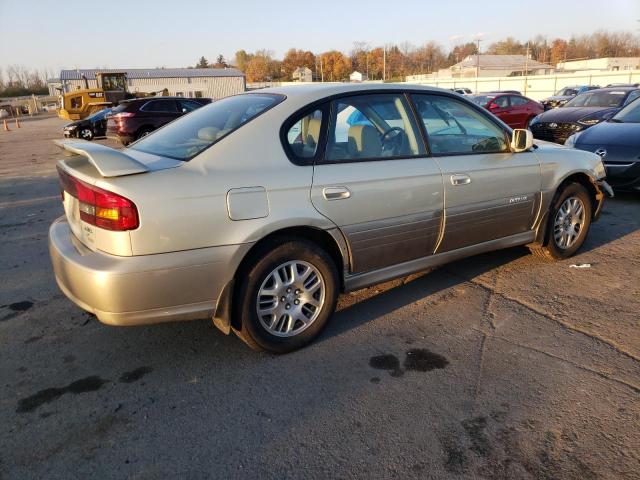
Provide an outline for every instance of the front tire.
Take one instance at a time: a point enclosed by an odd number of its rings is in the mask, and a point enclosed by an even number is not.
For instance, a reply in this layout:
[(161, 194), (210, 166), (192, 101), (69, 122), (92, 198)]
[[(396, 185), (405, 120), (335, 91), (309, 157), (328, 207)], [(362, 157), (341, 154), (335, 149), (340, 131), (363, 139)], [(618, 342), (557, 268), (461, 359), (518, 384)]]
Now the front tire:
[(565, 187), (555, 199), (549, 213), (545, 244), (542, 248), (531, 248), (532, 254), (551, 260), (559, 260), (569, 258), (579, 250), (585, 241), (591, 223), (593, 207), (590, 195), (584, 186), (578, 183), (571, 183)]
[(233, 331), (253, 349), (279, 353), (287, 353), (303, 347), (312, 341), (323, 329), (334, 312), (338, 294), (338, 275), (334, 261), (325, 251), (312, 242), (301, 239), (279, 239), (265, 244), (252, 258), (248, 267), (240, 273), (241, 283), (235, 301), (234, 313), (241, 323), (240, 329)]
[(94, 136), (92, 129), (85, 127), (80, 130), (79, 134), (79, 138), (89, 141), (93, 140)]

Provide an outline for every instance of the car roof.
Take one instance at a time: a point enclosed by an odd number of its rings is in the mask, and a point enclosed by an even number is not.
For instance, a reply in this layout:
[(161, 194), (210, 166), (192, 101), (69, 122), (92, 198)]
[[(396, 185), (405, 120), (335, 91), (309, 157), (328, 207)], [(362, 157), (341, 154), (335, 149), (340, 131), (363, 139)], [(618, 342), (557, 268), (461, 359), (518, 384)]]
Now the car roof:
[(634, 86), (614, 86), (612, 87), (607, 87), (595, 89), (584, 93), (591, 93), (603, 91), (623, 91), (628, 92), (640, 89), (640, 87)]
[(395, 91), (399, 90), (408, 91), (419, 91), (439, 93), (444, 93), (448, 95), (453, 95), (450, 90), (441, 88), (414, 84), (400, 83), (374, 83), (360, 84), (338, 83), (310, 83), (312, 84), (291, 85), (254, 90), (249, 92), (251, 94), (257, 94), (264, 93), (285, 95), (289, 99), (309, 103), (329, 96), (370, 91)]
[(208, 99), (204, 97), (194, 98), (190, 98), (175, 96), (150, 96), (148, 97), (142, 97), (122, 100), (120, 103), (130, 103), (138, 101), (162, 100), (191, 100), (195, 101)]

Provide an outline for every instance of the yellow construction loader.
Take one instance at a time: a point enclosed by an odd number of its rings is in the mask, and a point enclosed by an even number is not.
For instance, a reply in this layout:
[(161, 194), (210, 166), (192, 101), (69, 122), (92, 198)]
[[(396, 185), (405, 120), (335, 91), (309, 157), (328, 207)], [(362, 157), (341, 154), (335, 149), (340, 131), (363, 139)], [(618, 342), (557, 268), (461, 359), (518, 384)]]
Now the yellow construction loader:
[(165, 95), (169, 95), (166, 89), (160, 92), (132, 94), (128, 91), (126, 72), (100, 72), (96, 74), (97, 88), (89, 88), (88, 78), (83, 77), (85, 84), (85, 88), (63, 93), (59, 96), (60, 106), (58, 113), (59, 117), (71, 120), (79, 120), (87, 117), (100, 110), (117, 105), (122, 100), (139, 96), (152, 96), (158, 93)]

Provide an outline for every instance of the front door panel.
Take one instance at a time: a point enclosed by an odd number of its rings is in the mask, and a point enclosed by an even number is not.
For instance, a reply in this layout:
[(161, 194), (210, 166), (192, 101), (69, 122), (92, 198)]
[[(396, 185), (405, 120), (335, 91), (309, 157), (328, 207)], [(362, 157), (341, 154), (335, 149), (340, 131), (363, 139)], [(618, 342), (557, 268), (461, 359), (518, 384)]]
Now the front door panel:
[[(537, 158), (533, 152), (485, 154), (444, 157), (439, 159), (443, 175), (446, 202), (444, 238), (438, 252), (443, 252), (527, 231), (531, 228), (538, 206), (540, 186), (540, 166)], [(461, 174), (466, 175), (470, 182), (456, 184), (450, 180)]]

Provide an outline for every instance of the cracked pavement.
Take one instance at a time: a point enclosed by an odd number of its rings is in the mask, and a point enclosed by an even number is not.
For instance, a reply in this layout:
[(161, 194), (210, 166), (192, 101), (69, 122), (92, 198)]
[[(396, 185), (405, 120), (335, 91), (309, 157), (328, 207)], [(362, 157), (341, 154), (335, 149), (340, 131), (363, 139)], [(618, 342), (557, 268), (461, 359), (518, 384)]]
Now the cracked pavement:
[[(282, 357), (256, 353), (232, 336), (223, 336), (208, 320), (132, 328), (115, 328), (102, 325), (68, 301), (55, 286), (47, 253), (47, 228), (62, 211), (53, 161), (59, 153), (49, 139), (57, 138), (64, 122), (50, 116), (24, 121), (22, 130), (0, 133), (0, 301), (0, 478), (334, 478), (456, 478), (553, 479), (640, 478), (640, 195), (620, 195), (608, 203), (578, 256), (563, 262), (545, 263), (518, 247), (471, 258), (341, 297), (337, 314), (323, 335), (308, 348)], [(570, 264), (590, 263), (592, 268), (574, 269)]]

